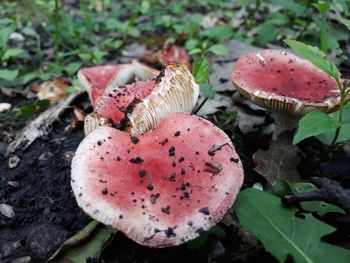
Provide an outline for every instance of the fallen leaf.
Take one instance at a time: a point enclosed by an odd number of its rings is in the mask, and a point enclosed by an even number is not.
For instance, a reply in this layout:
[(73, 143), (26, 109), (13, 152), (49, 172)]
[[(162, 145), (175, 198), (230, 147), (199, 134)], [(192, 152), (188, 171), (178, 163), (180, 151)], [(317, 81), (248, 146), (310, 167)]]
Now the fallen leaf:
[(297, 147), (292, 144), (290, 136), (286, 133), (282, 133), (276, 141), (271, 140), (269, 150), (265, 151), (260, 149), (255, 153), (253, 155), (253, 161), (257, 166), (253, 169), (265, 178), (269, 184), (273, 186), (276, 182), (278, 178), (283, 178), (290, 182), (294, 182), (301, 181), (297, 168), (299, 164), (300, 160), (297, 154)]
[(93, 258), (101, 252), (105, 243), (111, 236), (117, 230), (110, 229), (105, 227), (96, 221), (90, 222), (86, 227), (70, 238), (64, 242), (58, 250), (49, 258), (48, 262), (85, 262), (89, 258)]
[(39, 85), (32, 87), (31, 90), (36, 93), (37, 93), (37, 97), (41, 100), (45, 99), (49, 100), (51, 105), (63, 98), (67, 95), (65, 91), (65, 90), (68, 86), (68, 83), (64, 80), (60, 79), (56, 79), (58, 80), (44, 82)]
[[(222, 110), (227, 109), (231, 110), (233, 103), (232, 99), (229, 96), (216, 93), (215, 98), (211, 100), (208, 100), (200, 110), (198, 113), (199, 116), (204, 116), (212, 114), (219, 111), (224, 111)], [(199, 102), (201, 102), (203, 98), (203, 97), (199, 99)]]
[(12, 206), (5, 204), (0, 204), (0, 213), (5, 216), (9, 218), (11, 218), (15, 216), (15, 213), (12, 207)]

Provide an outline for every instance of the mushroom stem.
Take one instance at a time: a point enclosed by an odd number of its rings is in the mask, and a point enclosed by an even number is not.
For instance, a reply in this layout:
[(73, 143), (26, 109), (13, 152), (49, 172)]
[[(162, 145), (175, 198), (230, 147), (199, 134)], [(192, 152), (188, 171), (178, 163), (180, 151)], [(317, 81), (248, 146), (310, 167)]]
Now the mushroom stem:
[(272, 115), (275, 120), (276, 126), (273, 133), (272, 138), (273, 140), (277, 140), (278, 136), (285, 131), (288, 130), (292, 131), (296, 129), (299, 121), (301, 117), (300, 115), (294, 115), (289, 113), (277, 112), (273, 112), (273, 114)]

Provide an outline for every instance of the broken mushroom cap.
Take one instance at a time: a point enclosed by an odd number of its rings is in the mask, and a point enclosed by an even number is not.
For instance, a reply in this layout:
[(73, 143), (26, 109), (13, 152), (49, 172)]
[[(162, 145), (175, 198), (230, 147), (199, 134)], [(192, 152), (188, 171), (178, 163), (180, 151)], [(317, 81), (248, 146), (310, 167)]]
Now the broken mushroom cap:
[[(130, 85), (122, 86), (116, 88), (111, 91), (107, 90), (101, 98), (96, 106), (95, 113), (86, 120), (84, 129), (87, 135), (96, 127), (96, 123), (100, 125), (102, 120), (109, 125), (107, 120), (111, 120), (118, 128), (129, 131), (134, 134), (141, 134), (153, 128), (165, 117), (172, 112), (190, 112), (196, 104), (199, 94), (199, 86), (196, 84), (192, 75), (188, 69), (188, 64), (183, 61), (178, 63), (168, 64), (157, 78), (149, 81), (140, 81)], [(101, 120), (96, 120), (96, 118), (101, 118)]]
[[(233, 67), (231, 78), (237, 91), (258, 105), (277, 112), (277, 127), (289, 115), (290, 119), (297, 119), (302, 115), (308, 112), (313, 111), (331, 112), (336, 110), (339, 106), (340, 99), (337, 84), (335, 80), (306, 60), (286, 51), (268, 49), (266, 50), (252, 52), (240, 57)], [(281, 133), (283, 128), (276, 127)]]
[(156, 79), (157, 84), (149, 96), (142, 101), (136, 104), (133, 110), (127, 113), (127, 117), (130, 122), (130, 126), (129, 131), (133, 134), (141, 134), (148, 131), (154, 127), (164, 118), (169, 114), (173, 112), (191, 112), (197, 102), (199, 94), (199, 86), (195, 82), (194, 78), (190, 72), (188, 63), (184, 61), (176, 63), (171, 63), (166, 66), (161, 74)]
[(134, 82), (136, 78), (136, 80), (145, 80), (153, 78), (159, 75), (159, 70), (154, 69), (143, 64), (135, 60), (132, 64), (122, 64), (110, 66), (101, 66), (86, 68), (81, 69), (78, 73), (78, 78), (82, 86), (87, 90), (93, 107), (97, 104), (97, 102), (103, 93), (107, 90), (112, 90), (116, 87), (128, 84)]
[(115, 79), (115, 84), (119, 86), (120, 85), (124, 85), (130, 82), (134, 77), (134, 66), (131, 64), (119, 64), (121, 65), (101, 66), (80, 69), (78, 73), (78, 78), (81, 84), (87, 91), (89, 95), (91, 103), (94, 107), (96, 103), (100, 97), (104, 92), (109, 82), (113, 79)]
[(234, 201), (243, 181), (244, 174), (241, 163), (229, 137), (222, 131), (208, 121), (201, 118), (187, 113), (177, 112), (169, 115), (154, 128), (150, 132), (137, 136), (109, 127), (99, 127), (86, 137), (78, 147), (72, 162), (72, 176), (71, 185), (79, 206), (91, 217), (105, 224), (121, 231), (136, 242), (149, 247), (166, 247), (181, 244), (200, 235), (204, 231), (208, 230), (223, 217)]

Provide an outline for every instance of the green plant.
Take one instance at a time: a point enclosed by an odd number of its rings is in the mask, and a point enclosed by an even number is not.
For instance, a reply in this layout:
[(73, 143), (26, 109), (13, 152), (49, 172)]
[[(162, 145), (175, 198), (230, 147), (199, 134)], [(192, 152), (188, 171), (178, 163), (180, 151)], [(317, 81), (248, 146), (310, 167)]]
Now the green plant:
[(253, 233), (263, 244), (266, 250), (276, 257), (279, 262), (285, 262), (289, 256), (297, 263), (305, 262), (310, 263), (317, 262), (321, 263), (336, 262), (342, 263), (348, 262), (350, 255), (350, 251), (344, 249), (321, 241), (322, 236), (332, 233), (335, 229), (331, 226), (317, 219), (311, 213), (303, 212), (305, 213), (298, 212), (296, 208), (284, 208), (281, 203), (279, 198), (269, 193), (250, 188), (240, 192), (234, 205), (234, 209), (242, 226)]
[[(350, 123), (350, 119), (344, 118), (344, 113), (348, 114), (349, 109), (345, 105), (350, 93), (350, 81), (341, 81), (336, 65), (332, 62), (326, 59), (326, 54), (316, 47), (310, 46), (294, 40), (285, 40), (285, 43), (298, 53), (301, 56), (308, 60), (335, 80), (339, 89), (340, 102), (339, 105), (339, 111), (333, 114), (332, 115), (320, 112), (311, 112), (307, 114), (300, 120), (297, 132), (292, 143), (297, 143), (308, 137), (320, 135), (334, 134), (333, 138), (329, 145), (337, 143), (345, 142), (350, 140), (350, 125), (346, 125)], [(339, 134), (341, 132), (349, 135), (343, 136), (339, 141)]]

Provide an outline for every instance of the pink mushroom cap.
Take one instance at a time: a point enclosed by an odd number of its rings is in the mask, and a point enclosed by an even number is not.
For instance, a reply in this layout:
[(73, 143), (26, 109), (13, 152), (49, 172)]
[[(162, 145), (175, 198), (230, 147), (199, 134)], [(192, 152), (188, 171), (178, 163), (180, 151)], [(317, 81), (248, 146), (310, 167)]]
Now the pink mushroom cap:
[(330, 77), (307, 60), (300, 58), (294, 54), (279, 50), (266, 49), (268, 50), (257, 51), (249, 53), (239, 58), (233, 68), (231, 77), (236, 89), (243, 95), (259, 105), (279, 112), (289, 112), (297, 115), (301, 115), (307, 112), (316, 110), (326, 112), (331, 112), (336, 110), (339, 105), (339, 90), (334, 79)]
[(229, 137), (222, 131), (208, 121), (201, 118), (187, 113), (177, 112), (169, 115), (150, 131), (137, 137), (125, 132), (109, 127), (99, 127), (86, 137), (78, 147), (72, 162), (72, 188), (80, 207), (93, 218), (105, 224), (121, 231), (136, 242), (149, 247), (165, 247), (177, 245), (199, 236), (202, 232), (208, 230), (223, 217), (234, 201), (241, 187), (244, 175), (241, 163)]

